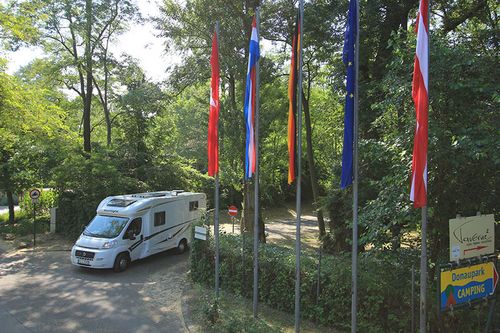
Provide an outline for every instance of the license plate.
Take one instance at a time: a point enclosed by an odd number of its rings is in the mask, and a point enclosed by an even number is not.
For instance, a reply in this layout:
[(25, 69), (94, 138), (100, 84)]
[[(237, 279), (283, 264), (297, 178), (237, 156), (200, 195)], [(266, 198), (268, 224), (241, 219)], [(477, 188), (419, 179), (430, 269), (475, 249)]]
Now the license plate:
[(77, 263), (81, 265), (85, 265), (90, 266), (90, 260), (81, 259), (77, 259)]

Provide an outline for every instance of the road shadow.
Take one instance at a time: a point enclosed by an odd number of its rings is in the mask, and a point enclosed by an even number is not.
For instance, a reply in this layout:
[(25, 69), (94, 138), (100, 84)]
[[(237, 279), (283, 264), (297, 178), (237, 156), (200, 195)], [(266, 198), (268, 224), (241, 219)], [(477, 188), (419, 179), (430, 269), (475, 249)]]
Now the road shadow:
[(0, 310), (7, 312), (26, 328), (35, 332), (181, 332), (185, 330), (183, 321), (177, 312), (166, 308), (156, 310), (162, 316), (155, 316), (148, 304), (153, 300), (152, 295), (146, 295), (145, 290), (154, 286), (156, 290), (176, 287), (165, 280), (160, 287), (151, 277), (165, 273), (186, 276), (188, 254), (177, 255), (172, 251), (167, 251), (133, 263), (126, 272), (115, 273), (111, 270), (95, 270), (76, 267), (70, 263), (69, 252), (18, 252), (4, 254), (0, 260)]

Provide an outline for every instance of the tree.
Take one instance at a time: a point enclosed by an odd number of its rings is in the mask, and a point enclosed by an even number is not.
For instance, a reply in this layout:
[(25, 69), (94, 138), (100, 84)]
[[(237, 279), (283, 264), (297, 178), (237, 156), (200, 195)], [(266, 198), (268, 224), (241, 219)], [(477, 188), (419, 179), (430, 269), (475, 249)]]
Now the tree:
[(14, 213), (13, 193), (17, 193), (26, 190), (29, 186), (42, 185), (50, 178), (50, 166), (55, 166), (63, 154), (64, 148), (60, 150), (59, 154), (54, 154), (49, 157), (45, 156), (47, 151), (54, 151), (53, 147), (61, 144), (60, 148), (67, 144), (67, 140), (71, 137), (63, 123), (64, 112), (48, 98), (51, 94), (46, 91), (20, 83), (18, 79), (8, 75), (2, 70), (0, 74), (0, 107), (2, 114), (0, 118), (0, 169), (0, 187), (7, 192), (9, 211), (9, 220), (12, 224), (15, 218)]
[[(171, 0), (165, 0), (162, 10), (162, 17), (157, 20), (158, 26), (162, 31), (162, 35), (167, 38), (167, 48), (175, 47), (179, 52), (189, 53), (183, 64), (174, 68), (170, 82), (175, 94), (181, 92), (189, 86), (202, 82), (207, 82), (209, 77), (209, 67), (208, 57), (210, 50), (212, 34), (216, 19), (220, 20), (220, 59), (222, 92), (222, 107), (220, 121), (221, 150), (232, 150), (231, 160), (242, 161), (236, 166), (239, 171), (238, 179), (234, 179), (230, 182), (243, 189), (245, 210), (243, 224), (247, 231), (253, 230), (253, 191), (253, 186), (242, 180), (244, 159), (244, 127), (242, 113), (244, 95), (237, 91), (243, 91), (246, 74), (246, 62), (248, 51), (248, 43), (251, 31), (252, 14), (259, 2), (247, 0), (240, 3), (229, 2), (220, 0), (216, 1), (198, 0), (188, 1), (184, 4)], [(264, 239), (264, 230), (261, 218), (261, 233), (260, 238)], [(225, 175), (221, 172), (221, 184), (225, 184)], [(225, 156), (221, 154), (220, 162), (223, 166)], [(204, 98), (208, 102), (208, 87)], [(237, 158), (233, 155), (238, 152)]]
[[(48, 18), (46, 22), (40, 22), (39, 30), (43, 32), (41, 41), (45, 51), (52, 55), (61, 65), (61, 69), (70, 74), (64, 81), (66, 88), (72, 90), (78, 94), (82, 100), (83, 112), (82, 120), (83, 126), (84, 151), (91, 153), (91, 113), (93, 94), (93, 88), (96, 75), (96, 56), (103, 55), (102, 62), (104, 63), (105, 81), (107, 83), (107, 61), (108, 49), (102, 45), (107, 45), (114, 34), (122, 31), (129, 21), (135, 17), (136, 7), (128, 0), (88, 0), (84, 1), (52, 0), (44, 8), (43, 14)], [(107, 107), (107, 98), (102, 97), (106, 120), (109, 120), (109, 113)], [(107, 122), (109, 132), (111, 124)], [(107, 84), (104, 92), (107, 94)], [(101, 96), (103, 92), (99, 89)]]
[(42, 4), (38, 1), (32, 1), (18, 2), (12, 1), (8, 3), (0, 3), (0, 40), (2, 44), (6, 49), (17, 50), (21, 45), (34, 44), (39, 40), (40, 32), (37, 28), (36, 24), (41, 18), (39, 12), (42, 6)]

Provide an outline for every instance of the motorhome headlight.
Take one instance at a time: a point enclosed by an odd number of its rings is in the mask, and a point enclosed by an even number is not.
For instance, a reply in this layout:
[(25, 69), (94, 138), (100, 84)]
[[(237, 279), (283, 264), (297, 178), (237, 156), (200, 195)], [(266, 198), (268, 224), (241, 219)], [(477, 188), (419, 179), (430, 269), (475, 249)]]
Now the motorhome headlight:
[(102, 245), (102, 249), (108, 249), (112, 248), (117, 244), (116, 240), (111, 241), (106, 242)]

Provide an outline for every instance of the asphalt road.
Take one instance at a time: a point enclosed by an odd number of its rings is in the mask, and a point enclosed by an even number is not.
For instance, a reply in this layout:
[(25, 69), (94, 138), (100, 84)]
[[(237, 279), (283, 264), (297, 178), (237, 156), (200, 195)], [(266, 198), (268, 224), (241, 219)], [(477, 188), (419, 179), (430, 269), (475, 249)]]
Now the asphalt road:
[(43, 332), (51, 333), (66, 332), (110, 333), (143, 332), (187, 332), (182, 313), (181, 297), (186, 281), (188, 266), (188, 254), (177, 255), (170, 251), (150, 257), (134, 263), (124, 273), (115, 273), (110, 270), (92, 270), (71, 266), (68, 251), (34, 252), (30, 251), (0, 252), (0, 333), (12, 333)]

